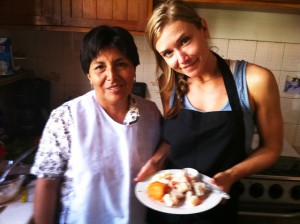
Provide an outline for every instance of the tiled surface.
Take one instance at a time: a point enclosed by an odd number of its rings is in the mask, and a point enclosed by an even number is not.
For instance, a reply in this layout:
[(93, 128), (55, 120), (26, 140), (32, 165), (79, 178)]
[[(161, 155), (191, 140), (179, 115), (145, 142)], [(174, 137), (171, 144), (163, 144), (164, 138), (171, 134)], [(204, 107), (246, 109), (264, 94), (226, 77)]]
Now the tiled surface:
[(227, 39), (211, 39), (211, 41), (210, 45), (212, 50), (221, 56), (221, 57), (226, 58), (228, 57), (228, 50), (229, 40)]
[(244, 60), (253, 63), (255, 59), (255, 57), (257, 46), (257, 42), (255, 41), (234, 40), (229, 40), (228, 58), (235, 60)]
[[(296, 135), (297, 127), (299, 127), (299, 123), (298, 125), (296, 124), (292, 124), (284, 123), (284, 135), (286, 140), (293, 145), (295, 145), (295, 143), (294, 143), (296, 140)], [(298, 137), (300, 137), (299, 135)]]
[(279, 89), (280, 80), (280, 78), (281, 72), (279, 71), (273, 70), (272, 73), (273, 73), (277, 83)]
[(17, 30), (13, 32), (11, 32), (11, 37), (14, 54), (14, 56), (26, 56), (26, 58), (30, 58), (37, 57), (38, 53), (38, 37), (39, 31), (23, 30)]
[(42, 32), (38, 32), (37, 39), (37, 57), (53, 58), (57, 58), (61, 59), (64, 57), (63, 52), (64, 47), (63, 40), (64, 33), (62, 32), (61, 32), (60, 32), (40, 31)]
[(296, 99), (287, 99), (281, 98), (281, 107), (284, 120), (285, 123), (290, 124), (298, 124), (298, 123), (300, 119), (300, 102)]
[(257, 49), (255, 59), (255, 63), (257, 64), (265, 67), (272, 70), (281, 70), (283, 57), (284, 49), (285, 44), (283, 43), (262, 42), (258, 42), (257, 47)]
[(90, 88), (90, 84), (88, 79), (86, 75), (82, 70), (80, 62), (79, 57), (70, 57), (64, 64), (64, 71), (63, 69), (65, 80), (65, 85), (76, 85), (81, 86), (79, 85), (85, 86), (89, 86)]
[[(85, 33), (76, 33), (24, 30), (0, 30), (0, 37), (11, 37), (13, 41), (13, 49), (16, 55), (25, 57), (14, 61), (15, 64), (27, 69), (32, 69), (36, 75), (51, 80), (51, 105), (53, 109), (58, 106), (63, 102), (70, 97), (78, 96), (90, 90), (89, 82), (82, 71), (79, 59), (80, 45)], [(284, 92), (284, 87), (288, 76), (300, 77), (300, 42), (294, 43), (276, 42), (261, 40), (231, 39), (226, 37), (222, 38), (212, 38), (210, 41), (211, 49), (225, 58), (236, 59), (241, 59), (256, 63), (269, 69), (273, 72), (278, 84), (281, 100), (281, 106), (284, 119), (284, 134), (287, 141), (295, 146), (300, 146), (300, 94), (293, 94)], [(147, 90), (146, 97), (155, 102), (162, 112), (160, 96), (156, 80), (160, 72), (156, 72), (156, 67), (155, 58), (144, 36), (134, 36), (138, 49), (141, 63), (136, 69), (137, 81), (147, 83)]]
[(293, 145), (300, 147), (300, 128), (299, 121), (296, 129), (295, 137), (293, 141)]
[(300, 71), (300, 44), (286, 44), (285, 47), (284, 55), (283, 59), (282, 70), (287, 71)]

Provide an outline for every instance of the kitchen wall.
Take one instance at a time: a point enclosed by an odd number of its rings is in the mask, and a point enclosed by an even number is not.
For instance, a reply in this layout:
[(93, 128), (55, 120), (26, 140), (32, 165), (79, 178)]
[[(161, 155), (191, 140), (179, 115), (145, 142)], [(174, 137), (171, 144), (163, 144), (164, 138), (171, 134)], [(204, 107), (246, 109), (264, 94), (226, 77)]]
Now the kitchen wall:
[[(284, 118), (284, 131), (286, 140), (295, 146), (300, 146), (300, 95), (294, 94), (288, 94), (284, 92), (284, 85), (288, 76), (296, 77), (300, 77), (300, 15), (267, 13), (223, 10), (203, 9), (197, 9), (198, 13), (207, 20), (210, 29), (212, 49), (225, 58), (236, 59), (242, 59), (259, 64), (268, 68), (273, 72), (277, 81), (281, 97), (281, 105)], [(6, 30), (0, 29), (0, 37), (8, 37), (12, 38), (13, 47), (15, 59), (15, 65), (21, 66), (21, 68), (30, 69), (34, 71), (36, 75), (50, 80), (52, 85), (51, 100), (51, 107), (54, 108), (60, 105), (64, 101), (72, 97), (80, 95), (90, 90), (89, 82), (82, 71), (79, 60), (79, 49), (84, 33), (39, 31), (29, 30)], [(154, 56), (148, 46), (144, 36), (135, 35), (135, 40), (137, 44), (140, 56), (141, 62), (137, 69), (137, 81), (143, 82), (147, 82), (147, 97), (157, 103), (161, 110), (161, 104), (156, 80), (157, 76)]]

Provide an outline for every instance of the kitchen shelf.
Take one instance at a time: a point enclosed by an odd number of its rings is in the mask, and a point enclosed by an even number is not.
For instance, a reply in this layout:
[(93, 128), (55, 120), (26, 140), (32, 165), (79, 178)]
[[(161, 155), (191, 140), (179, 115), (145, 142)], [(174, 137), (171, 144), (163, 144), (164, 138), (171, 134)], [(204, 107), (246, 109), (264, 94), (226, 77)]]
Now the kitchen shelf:
[(267, 12), (276, 13), (300, 14), (300, 0), (183, 0), (188, 3), (192, 6), (198, 8), (204, 8), (223, 9), (232, 10), (253, 11)]
[(19, 81), (25, 79), (29, 78), (34, 76), (33, 71), (29, 70), (21, 70), (11, 75), (1, 76), (0, 77), (0, 87), (2, 87)]

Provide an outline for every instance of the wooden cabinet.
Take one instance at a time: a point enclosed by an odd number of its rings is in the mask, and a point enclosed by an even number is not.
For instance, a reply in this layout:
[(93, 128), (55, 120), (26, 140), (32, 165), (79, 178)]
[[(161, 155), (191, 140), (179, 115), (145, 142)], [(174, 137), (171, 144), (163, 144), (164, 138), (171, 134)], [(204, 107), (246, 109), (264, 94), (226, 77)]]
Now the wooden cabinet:
[(0, 25), (61, 25), (61, 0), (0, 0)]
[(143, 32), (145, 27), (146, 21), (148, 17), (152, 12), (153, 2), (152, 0), (0, 0), (0, 27), (17, 27), (25, 28), (30, 26), (36, 29), (71, 31), (86, 31), (93, 27), (103, 24), (117, 26), (121, 26), (131, 31)]
[(62, 26), (89, 28), (104, 24), (108, 25), (117, 26), (121, 26), (131, 31), (144, 31), (146, 22), (148, 16), (152, 10), (152, 1), (148, 0), (109, 0), (62, 0)]
[(30, 78), (34, 76), (33, 71), (27, 70), (23, 70), (21, 71), (16, 72), (12, 75), (2, 76), (0, 76), (0, 88), (11, 84), (15, 83), (24, 79)]
[[(152, 12), (153, 8), (153, 3), (158, 1), (154, 0), (0, 0), (0, 27), (12, 27), (25, 28), (30, 27), (36, 29), (52, 30), (71, 31), (87, 31), (93, 27), (103, 24), (117, 26), (121, 26), (131, 31), (144, 32), (145, 25), (148, 17)], [(257, 11), (300, 14), (300, 0), (182, 0), (194, 7), (205, 8), (228, 9), (238, 10)]]
[(188, 2), (191, 6), (196, 7), (205, 8), (228, 9), (236, 10), (257, 11), (283, 13), (300, 14), (300, 0), (184, 0), (182, 1)]

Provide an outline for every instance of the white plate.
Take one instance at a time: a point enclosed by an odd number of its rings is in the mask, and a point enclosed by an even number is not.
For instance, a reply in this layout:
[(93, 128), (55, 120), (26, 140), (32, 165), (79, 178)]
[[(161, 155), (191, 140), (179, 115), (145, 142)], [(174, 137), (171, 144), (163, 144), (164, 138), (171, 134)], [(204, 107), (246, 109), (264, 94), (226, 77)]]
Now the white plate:
[[(183, 204), (183, 205), (176, 207), (168, 207), (164, 204), (151, 198), (147, 195), (147, 188), (150, 183), (151, 179), (154, 175), (150, 176), (147, 180), (140, 182), (137, 183), (135, 187), (135, 193), (138, 200), (146, 206), (150, 208), (161, 212), (173, 214), (191, 214), (203, 212), (208, 210), (216, 206), (220, 202), (222, 198), (220, 195), (213, 192), (210, 192), (208, 196), (200, 205), (192, 207)], [(171, 169), (169, 170), (161, 170), (154, 174), (155, 175), (162, 172), (169, 172), (172, 174), (183, 170), (177, 169)], [(203, 175), (203, 179), (209, 181), (210, 181), (211, 178), (207, 176)]]

